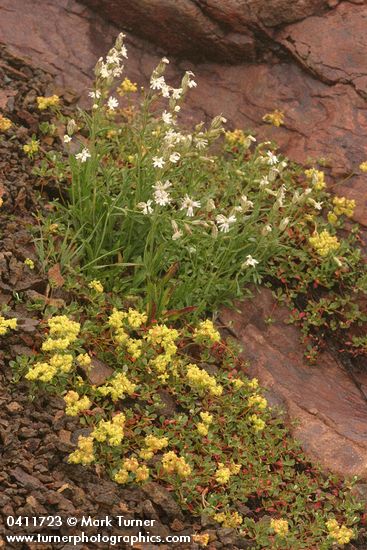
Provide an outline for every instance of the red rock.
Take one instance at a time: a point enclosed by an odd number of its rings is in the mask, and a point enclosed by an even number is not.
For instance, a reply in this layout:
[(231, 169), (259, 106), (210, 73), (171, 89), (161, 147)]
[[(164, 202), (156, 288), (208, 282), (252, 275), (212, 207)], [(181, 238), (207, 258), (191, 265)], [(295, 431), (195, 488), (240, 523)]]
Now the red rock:
[[(243, 343), (244, 355), (250, 361), (249, 374), (257, 378), (280, 401), (284, 404), (290, 418), (297, 420), (297, 425), (293, 426), (292, 432), (308, 455), (328, 469), (339, 474), (367, 477), (367, 403), (365, 397), (353, 380), (331, 353), (327, 352), (321, 354), (315, 367), (308, 365), (303, 357), (304, 349), (299, 340), (300, 335), (297, 328), (286, 323), (290, 311), (276, 304), (269, 290), (264, 289), (252, 300), (248, 300), (238, 305), (238, 311), (224, 310), (221, 315), (221, 319)], [(273, 318), (273, 323), (267, 324), (264, 319)]]

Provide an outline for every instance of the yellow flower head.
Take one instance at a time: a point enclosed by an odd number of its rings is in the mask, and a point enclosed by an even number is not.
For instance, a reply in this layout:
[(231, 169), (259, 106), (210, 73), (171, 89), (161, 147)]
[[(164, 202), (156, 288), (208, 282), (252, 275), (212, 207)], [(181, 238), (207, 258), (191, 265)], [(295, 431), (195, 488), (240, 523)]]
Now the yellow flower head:
[(8, 331), (9, 329), (13, 329), (13, 330), (17, 328), (17, 318), (7, 319), (0, 315), (0, 336), (1, 336), (5, 335)]
[(64, 373), (67, 373), (71, 371), (73, 360), (73, 356), (69, 354), (59, 354), (57, 353), (51, 357), (50, 361), (49, 361), (51, 366)]
[(344, 546), (344, 545), (349, 543), (354, 537), (354, 533), (353, 529), (348, 528), (344, 525), (339, 526), (338, 522), (334, 519), (331, 519), (326, 522), (326, 526), (329, 532), (329, 536), (337, 541), (340, 546)]
[(207, 391), (214, 396), (219, 396), (222, 394), (223, 390), (222, 386), (217, 383), (214, 377), (210, 376), (205, 370), (201, 369), (195, 364), (188, 364), (186, 377), (189, 385), (200, 393)]
[(336, 216), (345, 215), (348, 217), (352, 217), (354, 213), (354, 210), (356, 205), (355, 200), (349, 199), (345, 197), (334, 197), (333, 201), (334, 207), (334, 212)]
[(117, 483), (122, 484), (124, 484), (128, 482), (129, 480), (129, 473), (126, 469), (122, 468), (114, 475), (114, 479)]
[(170, 474), (177, 473), (180, 477), (185, 478), (191, 475), (191, 467), (186, 462), (183, 457), (178, 457), (174, 451), (169, 451), (163, 455), (162, 462), (163, 470)]
[(23, 150), (31, 159), (33, 155), (38, 152), (39, 148), (39, 141), (34, 139), (33, 139), (23, 146)]
[(12, 125), (12, 121), (9, 119), (0, 114), (0, 131), (5, 132), (9, 129), (10, 129)]
[(268, 113), (263, 116), (262, 119), (263, 121), (273, 125), (273, 126), (278, 127), (284, 124), (284, 114), (283, 112), (278, 110), (274, 110), (272, 113)]
[(130, 381), (124, 373), (118, 373), (104, 385), (100, 386), (97, 392), (104, 396), (109, 395), (113, 401), (124, 398), (125, 395), (131, 395), (135, 392), (136, 385)]
[(288, 521), (287, 520), (277, 519), (271, 519), (270, 525), (271, 529), (273, 529), (275, 533), (281, 537), (285, 537), (288, 533), (289, 527)]
[(308, 238), (311, 245), (320, 256), (324, 257), (338, 249), (341, 246), (336, 236), (332, 236), (327, 230), (323, 230), (320, 234), (316, 232), (312, 237)]
[(28, 266), (29, 268), (29, 269), (33, 270), (35, 266), (34, 261), (32, 259), (28, 258), (27, 257), (24, 261), (24, 265)]
[(87, 367), (91, 365), (91, 357), (86, 353), (82, 354), (79, 354), (77, 357), (77, 362), (83, 367)]
[(44, 110), (50, 107), (54, 107), (59, 105), (60, 101), (60, 99), (58, 95), (54, 94), (54, 95), (46, 97), (41, 96), (37, 97), (37, 105), (39, 110)]
[(133, 93), (137, 92), (137, 84), (132, 82), (126, 77), (125, 78), (120, 85), (117, 90), (117, 91), (121, 96), (125, 94), (126, 93)]
[(76, 392), (71, 390), (64, 396), (64, 400), (66, 404), (65, 411), (67, 415), (72, 416), (77, 416), (79, 412), (86, 410), (91, 406), (91, 402), (87, 396), (80, 397), (80, 395)]
[(116, 446), (120, 445), (124, 436), (124, 427), (126, 419), (125, 415), (122, 413), (118, 413), (120, 414), (115, 415), (111, 421), (101, 420), (91, 434), (93, 438), (99, 442), (107, 442), (112, 446)]
[(70, 454), (68, 460), (69, 463), (77, 464), (81, 464), (85, 465), (90, 464), (95, 460), (93, 449), (93, 437), (89, 436), (87, 437), (79, 436), (78, 442), (78, 446), (77, 450)]
[(250, 416), (250, 419), (252, 423), (255, 430), (256, 431), (262, 431), (265, 427), (265, 422), (255, 414)]
[(312, 168), (312, 169), (305, 170), (305, 174), (308, 180), (312, 183), (315, 190), (322, 190), (326, 185), (324, 172)]
[(127, 321), (130, 327), (134, 329), (140, 328), (142, 325), (146, 323), (147, 319), (147, 314), (138, 312), (138, 311), (131, 308), (130, 307), (127, 316)]
[(204, 437), (208, 435), (208, 428), (207, 424), (203, 423), (198, 423), (197, 425), (197, 429), (199, 434)]
[(32, 381), (39, 380), (43, 382), (50, 382), (57, 373), (57, 368), (45, 362), (37, 362), (30, 368), (28, 372), (25, 376), (26, 379)]
[(213, 421), (213, 415), (212, 415), (207, 412), (200, 412), (200, 416), (204, 424), (210, 425)]
[(167, 437), (157, 437), (151, 434), (146, 436), (144, 441), (146, 446), (149, 451), (155, 452), (167, 447), (169, 442)]
[(150, 472), (149, 468), (145, 465), (143, 465), (138, 467), (135, 473), (135, 478), (136, 482), (142, 482), (146, 481), (149, 477)]
[(214, 519), (219, 523), (220, 523), (224, 526), (222, 527), (230, 528), (234, 528), (238, 527), (243, 523), (243, 519), (241, 515), (236, 511), (232, 513), (230, 512), (221, 512), (214, 515)]
[(203, 533), (205, 534), (194, 534), (192, 537), (193, 541), (197, 544), (202, 547), (206, 547), (208, 544), (210, 539), (210, 535), (207, 533)]
[(224, 467), (224, 465), (220, 463), (218, 468), (214, 476), (216, 480), (219, 484), (223, 485), (227, 484), (230, 478), (231, 474), (232, 473), (230, 468), (226, 467)]
[(263, 397), (259, 395), (253, 395), (249, 397), (248, 402), (248, 406), (257, 408), (260, 410), (265, 410), (267, 406), (267, 400)]
[(216, 342), (220, 342), (221, 339), (220, 334), (215, 328), (213, 322), (209, 320), (204, 321), (199, 323), (197, 327), (194, 331), (194, 339), (199, 342), (203, 341), (208, 340), (214, 343)]
[[(359, 166), (359, 169), (363, 172), (367, 172), (367, 161), (362, 162)], [(0, 122), (0, 130), (1, 128), (1, 120)]]
[(93, 279), (88, 285), (88, 287), (98, 293), (102, 293), (104, 292), (104, 288), (102, 284), (99, 280)]

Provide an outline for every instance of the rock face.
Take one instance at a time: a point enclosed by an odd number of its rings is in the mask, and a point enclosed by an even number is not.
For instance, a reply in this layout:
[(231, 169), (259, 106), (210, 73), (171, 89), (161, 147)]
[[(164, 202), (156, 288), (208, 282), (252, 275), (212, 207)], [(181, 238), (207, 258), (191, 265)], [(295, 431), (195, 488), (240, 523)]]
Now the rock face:
[[(240, 304), (237, 312), (226, 310), (222, 312), (221, 319), (243, 344), (243, 356), (250, 360), (250, 374), (258, 378), (270, 393), (269, 401), (280, 405), (287, 410), (289, 417), (297, 421), (292, 433), (300, 442), (304, 450), (326, 468), (344, 475), (356, 475), (367, 478), (367, 402), (365, 394), (360, 390), (334, 357), (328, 352), (320, 355), (318, 365), (310, 366), (305, 362), (303, 355), (304, 349), (300, 343), (298, 330), (285, 322), (290, 315), (287, 309), (277, 306), (269, 290), (264, 289), (253, 299)], [(272, 323), (265, 323), (265, 319), (272, 317)]]
[(87, 5), (97, 10), (115, 24), (153, 42), (173, 55), (188, 57), (196, 61), (203, 59), (228, 63), (236, 63), (255, 59), (264, 48), (264, 37), (266, 29), (299, 20), (328, 8), (328, 2), (324, 0), (297, 0), (290, 2), (286, 0), (247, 0), (247, 2), (236, 0), (81, 0)]

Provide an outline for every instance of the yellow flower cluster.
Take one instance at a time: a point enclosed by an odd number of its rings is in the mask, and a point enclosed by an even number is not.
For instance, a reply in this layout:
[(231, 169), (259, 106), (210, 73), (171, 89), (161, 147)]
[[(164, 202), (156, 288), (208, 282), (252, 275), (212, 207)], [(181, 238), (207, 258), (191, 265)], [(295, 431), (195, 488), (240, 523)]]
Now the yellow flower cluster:
[(146, 460), (150, 460), (156, 452), (168, 446), (168, 438), (164, 437), (160, 438), (151, 434), (145, 437), (145, 448), (141, 449), (139, 453), (139, 457)]
[(259, 409), (260, 410), (265, 410), (267, 406), (267, 400), (263, 397), (259, 395), (253, 395), (249, 397), (248, 402), (248, 406), (251, 407), (255, 407)]
[(192, 537), (193, 542), (194, 542), (200, 546), (205, 547), (208, 545), (210, 539), (210, 535), (208, 533), (204, 533), (202, 534), (194, 534)]
[(339, 526), (338, 522), (334, 519), (326, 521), (326, 525), (329, 532), (330, 537), (336, 540), (338, 544), (342, 546), (349, 543), (352, 538), (354, 538), (354, 533), (353, 529), (348, 528), (344, 525)]
[(225, 467), (223, 463), (219, 463), (218, 465), (219, 467), (216, 471), (215, 475), (214, 476), (216, 480), (219, 484), (223, 485), (227, 484), (230, 478), (231, 474), (231, 469), (227, 467)]
[(162, 325), (157, 325), (149, 330), (146, 336), (147, 343), (154, 346), (160, 346), (164, 349), (164, 354), (160, 354), (149, 362), (149, 365), (153, 367), (159, 373), (159, 377), (163, 382), (167, 380), (168, 376), (167, 368), (170, 363), (171, 365), (171, 371), (175, 376), (177, 373), (177, 366), (173, 359), (177, 351), (177, 347), (175, 344), (176, 339), (180, 336), (176, 329), (171, 329), (164, 324)]
[(116, 401), (124, 398), (126, 394), (128, 395), (132, 395), (136, 388), (136, 384), (132, 383), (127, 377), (124, 373), (117, 373), (112, 380), (110, 380), (107, 384), (99, 386), (98, 391), (99, 393), (104, 396), (110, 395), (112, 400)]
[(29, 269), (33, 270), (35, 267), (34, 261), (32, 259), (28, 258), (27, 257), (24, 261), (24, 265), (25, 265), (30, 268)]
[(324, 257), (331, 253), (339, 248), (340, 244), (336, 236), (332, 236), (327, 230), (323, 230), (320, 234), (318, 233), (314, 234), (314, 236), (310, 237), (309, 241), (312, 246), (320, 256)]
[(76, 392), (71, 390), (64, 396), (64, 400), (66, 404), (65, 411), (67, 415), (72, 416), (77, 416), (79, 412), (86, 410), (91, 406), (91, 402), (87, 396), (80, 397), (80, 395)]
[(235, 528), (239, 526), (243, 523), (243, 519), (241, 515), (236, 511), (234, 512), (224, 512), (218, 513), (213, 516), (215, 520), (219, 523), (221, 523), (224, 527), (229, 528)]
[(233, 385), (236, 390), (241, 389), (245, 384), (242, 380), (237, 378), (232, 378), (231, 381)]
[(288, 533), (289, 529), (289, 525), (287, 520), (277, 519), (271, 519), (270, 525), (271, 529), (273, 529), (275, 533), (281, 537), (285, 537)]
[(225, 134), (225, 139), (229, 145), (233, 146), (236, 145), (241, 145), (245, 146), (248, 145), (248, 138), (241, 129), (236, 129), (232, 131), (226, 131)]
[(8, 331), (9, 329), (13, 329), (13, 330), (17, 328), (17, 318), (7, 319), (0, 315), (0, 336), (1, 336), (5, 335)]
[(333, 201), (334, 207), (334, 212), (336, 216), (344, 215), (348, 217), (352, 217), (354, 213), (354, 210), (356, 205), (355, 200), (349, 199), (345, 197), (334, 197)]
[(163, 470), (170, 474), (176, 473), (182, 478), (186, 478), (190, 476), (192, 470), (190, 466), (183, 457), (179, 457), (174, 451), (169, 451), (163, 455), (162, 462)]
[(4, 132), (8, 130), (12, 125), (12, 124), (11, 120), (7, 118), (0, 114), (0, 131)]
[(334, 211), (330, 212), (328, 212), (327, 217), (329, 223), (333, 225), (335, 225), (338, 220), (338, 218)]
[(324, 172), (312, 168), (312, 169), (305, 170), (305, 174), (307, 178), (313, 185), (315, 190), (320, 190), (324, 189), (326, 185), (325, 180), (325, 176)]
[(284, 124), (284, 114), (283, 112), (276, 109), (272, 113), (268, 113), (263, 116), (262, 119), (263, 121), (271, 124), (276, 127), (278, 127)]
[(211, 424), (213, 420), (213, 416), (207, 412), (200, 412), (200, 416), (202, 420), (202, 422), (197, 423), (197, 429), (199, 434), (203, 436), (204, 436), (208, 435), (209, 425)]
[(130, 479), (129, 472), (135, 473), (135, 481), (138, 482), (146, 481), (149, 477), (150, 472), (148, 467), (145, 465), (139, 465), (137, 458), (126, 458), (123, 463), (121, 467), (114, 477), (114, 480), (118, 483), (122, 484), (127, 483)]
[[(367, 172), (367, 161), (362, 162), (359, 166), (359, 169), (363, 172)], [(0, 127), (1, 130), (1, 125)], [(1, 120), (0, 123), (1, 124)]]
[(50, 107), (54, 107), (59, 105), (60, 101), (60, 99), (58, 95), (54, 94), (54, 95), (46, 97), (41, 96), (37, 97), (37, 105), (39, 110), (44, 110)]
[(195, 389), (201, 393), (208, 390), (210, 394), (214, 396), (219, 396), (222, 394), (223, 390), (222, 386), (217, 383), (214, 377), (210, 376), (205, 370), (201, 369), (195, 364), (187, 364), (187, 377), (188, 383), (191, 387), (191, 388)]
[(141, 356), (142, 352), (142, 348), (143, 342), (141, 339), (137, 339), (129, 338), (126, 342), (126, 348), (128, 352), (134, 359), (138, 359)]
[(55, 375), (56, 375), (57, 371), (56, 367), (52, 366), (46, 362), (36, 362), (29, 370), (25, 376), (26, 379), (31, 381), (38, 380), (45, 382), (50, 382)]
[(101, 420), (98, 424), (94, 429), (91, 435), (93, 438), (99, 442), (106, 442), (113, 446), (118, 446), (122, 441), (124, 437), (124, 427), (126, 419), (125, 415), (123, 413), (119, 413), (114, 416), (112, 420), (110, 421)]
[(30, 157), (31, 157), (36, 153), (38, 152), (39, 148), (39, 141), (34, 139), (33, 139), (23, 146), (23, 151)]
[(215, 328), (213, 322), (209, 320), (204, 320), (206, 321), (200, 322), (194, 331), (194, 339), (199, 342), (209, 340), (214, 343), (216, 342), (220, 342), (221, 339), (220, 334)]
[(255, 414), (253, 416), (252, 414), (249, 418), (251, 421), (255, 430), (258, 431), (262, 431), (265, 427), (265, 422)]
[(68, 458), (68, 462), (74, 464), (80, 464), (87, 465), (92, 463), (95, 458), (93, 450), (93, 437), (89, 436), (85, 437), (86, 436), (79, 436), (78, 441), (78, 446), (77, 450), (70, 454)]
[(126, 93), (133, 93), (137, 92), (137, 84), (132, 82), (126, 77), (125, 78), (117, 89), (117, 91), (121, 96), (125, 94)]
[(259, 382), (257, 378), (254, 378), (249, 381), (248, 381), (247, 385), (250, 389), (255, 390), (258, 388), (259, 384)]
[(99, 280), (93, 279), (88, 285), (88, 287), (98, 293), (102, 293), (104, 292), (104, 288), (102, 284)]
[(56, 368), (57, 371), (62, 371), (60, 372), (66, 373), (70, 372), (73, 362), (73, 356), (69, 354), (60, 354), (56, 353), (58, 354), (53, 355), (50, 360), (49, 362), (52, 367)]
[(127, 321), (130, 327), (134, 329), (138, 329), (139, 328), (146, 323), (147, 319), (148, 318), (146, 313), (141, 313), (133, 308), (129, 308), (127, 315)]
[(91, 357), (86, 353), (82, 354), (79, 354), (77, 357), (77, 361), (81, 367), (89, 367), (91, 364)]
[(47, 325), (50, 327), (49, 336), (42, 345), (42, 350), (47, 351), (67, 349), (71, 343), (72, 343), (77, 339), (80, 329), (80, 323), (71, 320), (65, 315), (61, 315), (50, 318)]

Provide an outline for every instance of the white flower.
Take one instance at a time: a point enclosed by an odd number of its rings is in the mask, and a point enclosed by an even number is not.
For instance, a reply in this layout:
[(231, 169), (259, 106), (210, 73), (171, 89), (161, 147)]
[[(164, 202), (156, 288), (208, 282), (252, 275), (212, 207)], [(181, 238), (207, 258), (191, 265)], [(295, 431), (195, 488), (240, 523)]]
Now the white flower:
[(128, 57), (127, 53), (127, 49), (125, 45), (124, 44), (121, 48), (120, 53), (123, 57), (127, 59)]
[(192, 199), (186, 194), (183, 200), (182, 199), (182, 204), (180, 210), (187, 210), (186, 215), (189, 217), (193, 217), (194, 213), (194, 208), (200, 208), (201, 205), (200, 201), (195, 201)]
[(172, 88), (172, 98), (176, 100), (180, 99), (181, 97), (183, 92), (182, 88)]
[(169, 61), (167, 57), (163, 57), (161, 61), (166, 64), (169, 64)]
[(181, 109), (182, 108), (178, 105), (177, 104), (174, 108), (175, 113), (176, 112), (179, 112)]
[(181, 157), (180, 153), (176, 152), (173, 152), (170, 156), (169, 158), (170, 162), (174, 163), (174, 164), (178, 162), (179, 161)]
[(142, 202), (138, 203), (137, 207), (143, 211), (141, 212), (145, 215), (151, 214), (153, 212), (152, 203), (153, 201), (151, 200), (146, 201), (148, 202)]
[(256, 267), (256, 266), (259, 262), (250, 255), (247, 255), (246, 260), (242, 263), (241, 268), (252, 267)]
[(266, 224), (268, 225), (265, 225), (261, 232), (264, 236), (271, 232), (272, 232), (272, 228), (270, 224)]
[(83, 163), (87, 161), (87, 159), (91, 157), (91, 155), (88, 149), (87, 148), (83, 148), (83, 150), (77, 154), (75, 156), (76, 159)]
[(100, 71), (100, 74), (102, 78), (107, 79), (109, 78), (111, 73), (110, 74), (110, 69), (109, 69), (107, 64), (103, 63), (102, 63)]
[(279, 229), (282, 231), (288, 226), (290, 219), (291, 218), (287, 217), (285, 218), (281, 221), (279, 225)]
[(159, 157), (155, 156), (152, 160), (153, 160), (153, 166), (156, 168), (163, 168), (164, 164), (165, 166), (165, 162), (163, 158), (164, 157)]
[(113, 110), (118, 107), (119, 104), (117, 99), (115, 97), (111, 96), (112, 97), (109, 97), (107, 104), (109, 109), (112, 110)]
[(308, 202), (311, 203), (314, 208), (321, 211), (323, 203), (322, 202), (318, 202), (311, 198), (310, 199), (309, 197)]
[(199, 134), (194, 138), (194, 142), (195, 146), (198, 150), (201, 150), (207, 147), (208, 145), (208, 140), (202, 136), (205, 134)]
[(221, 232), (227, 233), (230, 229), (230, 225), (236, 222), (236, 216), (232, 215), (228, 217), (225, 216), (221, 214), (216, 217), (216, 221), (218, 225)]
[(267, 153), (266, 153), (268, 158), (267, 159), (268, 164), (273, 166), (274, 165), (278, 163), (279, 161), (278, 157), (271, 152), (272, 151), (267, 151)]
[(260, 188), (261, 187), (264, 187), (270, 184), (269, 180), (267, 176), (263, 176), (265, 177), (262, 177), (259, 183)]
[(174, 232), (172, 236), (172, 240), (177, 240), (183, 236), (183, 232), (179, 230), (179, 228), (176, 222), (177, 221), (172, 220), (171, 222), (173, 229)]
[(247, 139), (253, 142), (256, 142), (257, 141), (255, 137), (251, 135), (249, 135), (248, 134)]
[[(193, 88), (197, 86), (197, 83), (193, 80), (189, 78), (187, 82), (187, 84), (189, 88)], [(191, 71), (186, 71), (186, 75), (191, 76), (195, 76), (193, 72)]]
[(72, 139), (69, 135), (65, 134), (63, 137), (64, 144), (65, 143), (70, 143)]
[(116, 77), (122, 76), (121, 75), (124, 67), (122, 66), (118, 66), (113, 69), (113, 76)]
[(150, 85), (151, 89), (156, 90), (164, 89), (162, 88), (165, 86), (166, 86), (165, 80), (163, 76), (157, 77), (152, 76), (150, 81)]
[(167, 191), (168, 188), (172, 185), (170, 181), (166, 180), (165, 184), (160, 181), (159, 181), (153, 186), (154, 192), (154, 199), (157, 204), (161, 206), (163, 206), (167, 205), (171, 203), (172, 199), (170, 195)]
[(161, 89), (162, 95), (163, 97), (168, 98), (170, 97), (170, 88), (169, 86), (165, 84)]
[(88, 93), (89, 97), (90, 97), (94, 99), (99, 99), (101, 96), (101, 92), (98, 90), (94, 91), (92, 91)]
[(165, 110), (162, 114), (162, 119), (165, 124), (169, 124), (168, 125), (173, 123), (173, 118), (172, 114), (166, 111)]
[(248, 200), (246, 195), (242, 195), (240, 199), (241, 200), (242, 210), (244, 212), (245, 212), (251, 208), (253, 208), (254, 204), (252, 201)]

